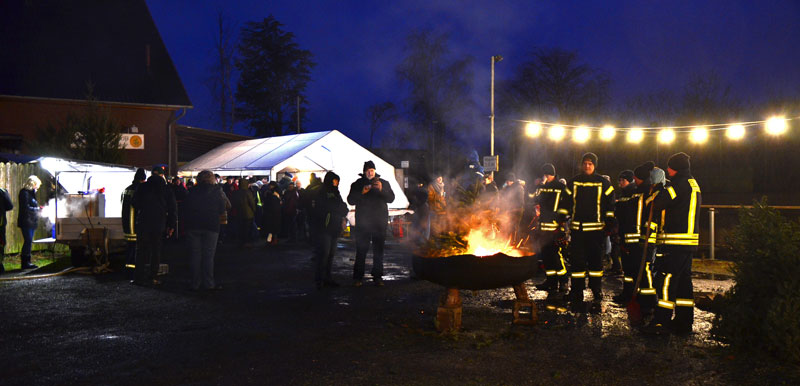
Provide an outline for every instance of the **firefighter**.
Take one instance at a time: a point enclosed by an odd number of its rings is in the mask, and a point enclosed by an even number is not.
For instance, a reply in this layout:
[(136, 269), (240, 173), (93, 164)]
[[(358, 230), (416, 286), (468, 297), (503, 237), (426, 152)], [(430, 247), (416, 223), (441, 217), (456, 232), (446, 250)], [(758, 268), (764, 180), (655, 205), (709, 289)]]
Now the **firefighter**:
[[(639, 197), (635, 195), (637, 185), (634, 184), (635, 178), (633, 170), (625, 170), (619, 174), (619, 188), (617, 195), (615, 209), (615, 217), (617, 221), (617, 231), (618, 247), (621, 256), (623, 272), (623, 287), (622, 292), (611, 299), (616, 303), (627, 303), (631, 296), (634, 279), (636, 272), (630, 270), (629, 263), (629, 257), (630, 245), (638, 243), (638, 235), (636, 230), (637, 212), (637, 200)], [(612, 260), (616, 258), (612, 253)]]
[(544, 282), (535, 287), (540, 290), (548, 291), (548, 297), (553, 296), (560, 292), (565, 294), (567, 290), (567, 268), (560, 241), (564, 238), (563, 215), (558, 213), (558, 206), (564, 193), (565, 185), (557, 179), (554, 165), (547, 163), (541, 167), (542, 184), (536, 187), (533, 200), (538, 216), (535, 239), (538, 243), (545, 269), (546, 278)]
[(132, 183), (123, 191), (122, 198), (122, 211), (121, 215), (122, 219), (123, 232), (126, 240), (126, 256), (125, 267), (128, 273), (128, 278), (132, 281), (134, 273), (136, 258), (136, 246), (137, 238), (135, 225), (136, 219), (136, 212), (132, 204), (132, 200), (138, 186), (147, 180), (144, 168), (138, 168), (134, 176)]
[(668, 172), (670, 180), (663, 191), (651, 198), (656, 212), (663, 210), (662, 227), (657, 234), (658, 249), (661, 255), (655, 261), (655, 285), (658, 301), (652, 322), (644, 328), (644, 333), (661, 334), (672, 331), (681, 334), (688, 334), (692, 332), (694, 302), (691, 273), (692, 257), (697, 248), (699, 239), (699, 226), (698, 221), (701, 202), (701, 191), (697, 182), (692, 176), (690, 170), (690, 157), (681, 151), (671, 156), (668, 161)]
[(569, 295), (572, 311), (582, 312), (585, 306), (583, 295), (587, 275), (589, 279), (589, 286), (593, 293), (592, 312), (601, 312), (603, 267), (602, 266), (603, 244), (606, 233), (614, 227), (614, 189), (608, 180), (595, 173), (598, 159), (594, 153), (588, 152), (581, 157), (581, 174), (574, 177), (566, 184), (565, 193), (559, 205), (559, 213), (571, 217), (570, 225), (571, 243), (570, 241), (571, 289)]

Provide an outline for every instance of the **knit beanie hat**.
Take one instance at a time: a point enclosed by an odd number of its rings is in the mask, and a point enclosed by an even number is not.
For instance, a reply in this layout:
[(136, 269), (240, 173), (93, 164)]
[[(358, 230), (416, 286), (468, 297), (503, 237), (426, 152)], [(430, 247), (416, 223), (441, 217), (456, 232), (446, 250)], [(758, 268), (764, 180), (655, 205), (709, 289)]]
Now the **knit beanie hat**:
[(678, 172), (683, 171), (688, 171), (690, 168), (690, 156), (683, 152), (679, 152), (671, 156), (668, 161), (668, 167)]
[(554, 164), (546, 163), (542, 166), (541, 170), (541, 174), (544, 175), (551, 175), (556, 176)]
[(629, 182), (633, 182), (634, 172), (630, 170), (623, 170), (619, 175), (618, 179), (623, 179)]
[(134, 181), (141, 181), (146, 180), (147, 177), (146, 176), (145, 170), (142, 168), (138, 168), (134, 176)]
[(644, 181), (648, 179), (650, 175), (650, 172), (654, 169), (655, 165), (653, 161), (648, 161), (643, 164), (639, 166), (634, 169), (634, 175), (639, 179)]
[(598, 159), (597, 155), (591, 152), (587, 152), (582, 156), (581, 161), (582, 162), (588, 159), (589, 160), (593, 163), (596, 168), (598, 164)]
[(369, 169), (376, 169), (374, 162), (370, 160), (364, 163), (363, 172), (365, 172)]

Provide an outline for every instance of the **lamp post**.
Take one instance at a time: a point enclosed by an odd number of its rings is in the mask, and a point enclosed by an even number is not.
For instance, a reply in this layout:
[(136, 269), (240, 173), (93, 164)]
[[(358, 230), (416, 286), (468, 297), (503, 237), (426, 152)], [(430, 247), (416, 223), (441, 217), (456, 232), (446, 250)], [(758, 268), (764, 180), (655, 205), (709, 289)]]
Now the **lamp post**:
[[(490, 155), (493, 156), (495, 155), (494, 150), (494, 121), (495, 117), (494, 108), (494, 84), (495, 72), (494, 68), (496, 62), (502, 61), (502, 56), (498, 55), (491, 56), (491, 86), (490, 109), (490, 126), (491, 131), (490, 138)], [(492, 175), (495, 173), (492, 171)]]

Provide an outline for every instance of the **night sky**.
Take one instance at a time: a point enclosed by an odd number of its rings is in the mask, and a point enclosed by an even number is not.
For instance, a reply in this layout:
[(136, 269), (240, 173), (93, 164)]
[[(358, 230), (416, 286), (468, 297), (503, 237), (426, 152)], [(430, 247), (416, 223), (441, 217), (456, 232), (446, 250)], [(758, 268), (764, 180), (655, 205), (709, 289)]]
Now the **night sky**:
[[(212, 62), (217, 10), (222, 9), (237, 26), (272, 15), (294, 34), (301, 48), (312, 51), (316, 63), (307, 92), (310, 111), (304, 131), (339, 130), (364, 145), (368, 140), (367, 106), (384, 101), (401, 102), (402, 95), (397, 94), (396, 64), (403, 59), (404, 36), (415, 29), (432, 29), (450, 33), (452, 51), (475, 58), (475, 87), (472, 94), (484, 117), (489, 115), (490, 56), (498, 54), (505, 58), (496, 67), (498, 79), (507, 78), (535, 47), (557, 47), (576, 51), (585, 62), (608, 73), (612, 80), (612, 103), (621, 103), (626, 97), (667, 88), (676, 91), (693, 75), (713, 71), (732, 86), (733, 94), (746, 102), (759, 103), (778, 96), (800, 95), (800, 1), (680, 1), (658, 2), (624, 1), (446, 1), (417, 0), (392, 2), (336, 1), (230, 1), (148, 0), (150, 10), (195, 107), (179, 122), (192, 126), (216, 130), (210, 117), (211, 97), (205, 82)], [(489, 125), (488, 118), (476, 125)]]

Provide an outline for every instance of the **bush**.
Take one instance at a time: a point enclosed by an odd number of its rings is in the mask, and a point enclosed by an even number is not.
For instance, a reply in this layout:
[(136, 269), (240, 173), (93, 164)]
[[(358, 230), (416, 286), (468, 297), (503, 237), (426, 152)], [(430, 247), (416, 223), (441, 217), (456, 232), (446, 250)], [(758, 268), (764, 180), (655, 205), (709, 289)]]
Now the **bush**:
[(739, 223), (730, 236), (731, 255), (734, 265), (735, 284), (726, 295), (719, 312), (715, 317), (712, 332), (721, 340), (728, 343), (736, 350), (765, 352), (791, 363), (800, 364), (800, 286), (800, 223), (786, 219), (776, 210), (768, 206), (765, 197), (760, 202), (756, 200), (752, 209), (741, 208), (739, 212)]

